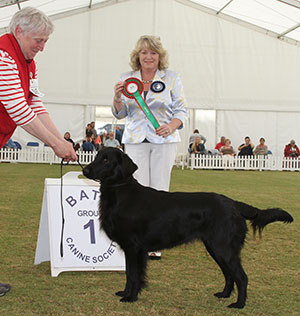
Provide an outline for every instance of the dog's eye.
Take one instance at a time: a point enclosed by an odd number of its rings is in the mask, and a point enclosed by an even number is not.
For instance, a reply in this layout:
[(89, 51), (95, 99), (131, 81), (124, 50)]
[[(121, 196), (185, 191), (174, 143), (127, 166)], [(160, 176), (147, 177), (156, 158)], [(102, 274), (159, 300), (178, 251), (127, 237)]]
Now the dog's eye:
[(109, 162), (107, 158), (104, 158), (103, 161), (103, 163), (107, 164)]

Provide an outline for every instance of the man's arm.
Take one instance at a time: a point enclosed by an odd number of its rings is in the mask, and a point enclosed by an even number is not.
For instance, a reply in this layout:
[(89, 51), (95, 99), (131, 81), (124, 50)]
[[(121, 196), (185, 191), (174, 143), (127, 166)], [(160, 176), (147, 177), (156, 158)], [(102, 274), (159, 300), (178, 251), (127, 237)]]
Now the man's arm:
[(38, 117), (44, 126), (53, 134), (59, 139), (61, 140), (65, 140), (64, 139), (63, 135), (59, 132), (54, 124), (51, 119), (49, 114), (48, 113), (44, 113), (40, 115), (38, 115)]
[[(63, 158), (68, 161), (70, 160), (74, 161), (78, 159), (71, 143), (64, 140), (60, 133), (56, 129), (48, 114), (43, 114), (43, 116), (48, 116), (48, 118), (43, 118), (47, 122), (45, 126), (38, 116), (32, 121), (26, 125), (21, 126), (23, 129), (30, 134), (50, 146), (58, 157)], [(55, 133), (58, 132), (57, 136)]]

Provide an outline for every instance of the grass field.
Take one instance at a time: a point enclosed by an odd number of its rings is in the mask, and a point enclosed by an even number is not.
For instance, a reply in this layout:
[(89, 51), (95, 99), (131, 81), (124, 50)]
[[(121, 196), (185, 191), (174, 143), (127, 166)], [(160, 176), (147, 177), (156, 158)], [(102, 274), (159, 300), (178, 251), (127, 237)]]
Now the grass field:
[[(300, 203), (299, 199), (300, 173), (286, 172), (222, 171), (181, 170), (175, 168), (172, 173), (171, 191), (204, 191), (217, 192), (261, 208), (274, 207), (281, 207), (291, 213), (295, 221), (289, 225), (278, 223), (271, 224), (264, 230), (262, 239), (254, 239), (250, 231), (242, 255), (244, 268), (249, 278), (248, 297), (247, 304), (243, 310), (233, 310), (225, 307), (236, 300), (236, 290), (230, 299), (218, 299), (212, 294), (223, 289), (224, 282), (222, 274), (201, 243), (194, 243), (164, 251), (162, 261), (149, 262), (148, 271), (148, 286), (141, 294), (137, 303), (120, 303), (114, 292), (123, 288), (126, 275), (122, 272), (64, 272), (56, 278), (51, 278), (49, 261), (34, 267), (34, 260), (45, 178), (60, 178), (60, 166), (0, 163), (0, 281), (12, 284), (12, 290), (5, 296), (0, 298), (0, 316), (66, 316), (127, 315), (150, 316), (154, 315), (177, 316), (193, 315), (210, 316), (243, 315), (248, 316), (300, 316)], [(65, 166), (64, 172), (79, 170), (77, 166)]]

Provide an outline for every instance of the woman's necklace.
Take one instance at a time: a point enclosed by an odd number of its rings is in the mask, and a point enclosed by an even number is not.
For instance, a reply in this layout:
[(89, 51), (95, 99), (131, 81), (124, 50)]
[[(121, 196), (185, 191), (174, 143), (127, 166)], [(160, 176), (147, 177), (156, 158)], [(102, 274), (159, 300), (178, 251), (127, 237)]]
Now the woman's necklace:
[(154, 80), (152, 79), (150, 80), (142, 80), (142, 83), (146, 84), (149, 83), (150, 83)]

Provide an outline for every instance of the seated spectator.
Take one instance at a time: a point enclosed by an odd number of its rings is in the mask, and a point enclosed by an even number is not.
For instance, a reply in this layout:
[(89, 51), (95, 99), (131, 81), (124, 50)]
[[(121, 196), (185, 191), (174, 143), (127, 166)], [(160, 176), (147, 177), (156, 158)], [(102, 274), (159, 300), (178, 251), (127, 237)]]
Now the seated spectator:
[(220, 138), (220, 142), (216, 144), (215, 149), (217, 149), (219, 151), (221, 150), (219, 149), (225, 145), (226, 138), (227, 137), (223, 136)]
[(120, 144), (118, 140), (114, 138), (114, 132), (113, 131), (109, 132), (109, 138), (105, 140), (104, 147), (114, 147), (121, 148)]
[(86, 136), (85, 140), (83, 142), (82, 146), (82, 150), (85, 152), (91, 152), (95, 150), (95, 148), (92, 141), (93, 141), (92, 136)]
[(294, 158), (299, 157), (300, 153), (298, 146), (295, 144), (295, 140), (292, 139), (289, 144), (286, 145), (284, 151), (284, 155), (285, 157)]
[(205, 147), (202, 141), (200, 136), (196, 136), (193, 143), (191, 145), (190, 143), (189, 150), (190, 148), (189, 152), (191, 153), (198, 154), (205, 154)]
[(101, 142), (101, 146), (104, 146), (104, 144), (107, 138), (107, 135), (106, 130), (103, 130), (102, 134), (100, 136)]
[(196, 129), (192, 132), (194, 133), (189, 137), (189, 146), (194, 143), (196, 137), (200, 137), (200, 138), (202, 142), (202, 144), (205, 144), (206, 143), (206, 139), (202, 134), (201, 136), (198, 129)]
[(230, 139), (226, 139), (225, 142), (224, 146), (221, 147), (220, 150), (219, 149), (221, 155), (226, 155), (235, 156), (235, 152), (232, 146), (231, 147), (231, 143)]
[(267, 155), (268, 153), (268, 148), (266, 144), (265, 146), (265, 140), (262, 136), (259, 141), (260, 142), (259, 145), (257, 145), (254, 151), (254, 155)]
[(234, 160), (235, 152), (232, 146), (231, 147), (231, 143), (230, 139), (226, 139), (225, 141), (225, 145), (219, 149), (221, 156), (222, 154), (224, 166), (229, 167), (231, 167), (230, 168), (234, 166)]
[(69, 132), (66, 132), (64, 135), (64, 139), (69, 142), (72, 143), (74, 150), (77, 151), (80, 147), (79, 143), (75, 144), (76, 143), (72, 140)]
[(240, 145), (238, 148), (239, 152), (238, 156), (253, 156), (253, 151), (254, 145), (251, 141), (249, 136), (246, 136), (245, 139), (245, 143)]
[(11, 138), (7, 141), (7, 142), (3, 147), (3, 148), (8, 149), (18, 149), (17, 145), (13, 142)]

